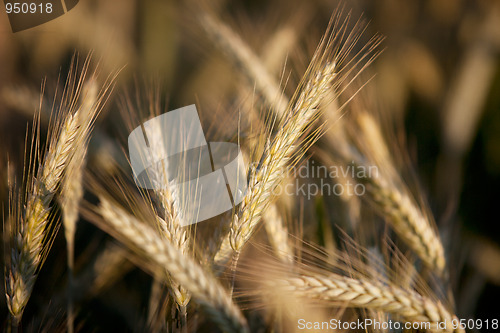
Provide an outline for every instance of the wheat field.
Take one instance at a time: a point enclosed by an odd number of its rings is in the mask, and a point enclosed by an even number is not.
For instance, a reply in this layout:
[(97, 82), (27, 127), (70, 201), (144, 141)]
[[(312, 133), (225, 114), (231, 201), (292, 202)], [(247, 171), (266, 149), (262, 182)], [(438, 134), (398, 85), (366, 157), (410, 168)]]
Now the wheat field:
[[(12, 34), (6, 17), (1, 18), (0, 85), (0, 194), (3, 223), (4, 302), (0, 304), (3, 332), (337, 332), (483, 332), (499, 329), (500, 263), (500, 234), (494, 209), (500, 168), (499, 93), (500, 7), (493, 0), (479, 3), (368, 1), (215, 1), (80, 1), (77, 7), (60, 18), (30, 30)], [(242, 155), (245, 190), (228, 211), (192, 224), (187, 213), (196, 203), (182, 185), (185, 179), (173, 177), (166, 146), (177, 139), (150, 122), (168, 112), (194, 103), (207, 141), (237, 144)], [(147, 160), (155, 163), (147, 174), (154, 188), (145, 188), (136, 177), (128, 137), (135, 128), (146, 128)], [(219, 195), (209, 188), (207, 195), (217, 199)]]

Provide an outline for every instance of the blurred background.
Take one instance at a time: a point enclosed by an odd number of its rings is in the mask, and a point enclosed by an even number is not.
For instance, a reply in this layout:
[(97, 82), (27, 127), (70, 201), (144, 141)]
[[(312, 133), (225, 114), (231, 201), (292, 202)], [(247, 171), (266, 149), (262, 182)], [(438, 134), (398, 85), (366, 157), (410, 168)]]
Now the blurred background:
[[(456, 295), (457, 314), (466, 318), (500, 318), (500, 221), (498, 209), (500, 188), (500, 2), (468, 0), (378, 0), (344, 0), (344, 11), (352, 11), (353, 21), (362, 16), (369, 21), (367, 36), (379, 33), (385, 36), (383, 53), (368, 70), (370, 98), (368, 104), (404, 128), (406, 148), (441, 232), (454, 270), (458, 272), (453, 278)], [(38, 107), (42, 81), (46, 79), (44, 107), (50, 109), (58, 77), (65, 78), (74, 52), (84, 57), (91, 52), (103, 76), (121, 69), (113, 96), (98, 124), (91, 147), (92, 168), (102, 167), (108, 157), (124, 161), (120, 147), (108, 143), (124, 142), (127, 134), (119, 110), (124, 92), (147, 86), (152, 81), (161, 83), (160, 89), (166, 100), (166, 110), (196, 103), (208, 128), (225, 114), (245, 114), (243, 104), (234, 100), (235, 91), (244, 78), (198, 24), (197, 11), (204, 11), (198, 4), (164, 0), (80, 0), (79, 4), (65, 15), (45, 24), (22, 32), (12, 33), (6, 12), (0, 9), (0, 199), (7, 208), (7, 158), (14, 170), (21, 168), (26, 129)], [(262, 57), (277, 79), (290, 76), (283, 88), (287, 93), (293, 91), (333, 13), (339, 5), (337, 1), (319, 0), (228, 1), (219, 0), (204, 4), (242, 38), (256, 54)], [(129, 267), (114, 283), (114, 288), (89, 297), (84, 317), (89, 327), (113, 328), (134, 326), (134, 315), (128, 315), (123, 298), (146, 304), (148, 292), (141, 294), (130, 287), (148, 278), (145, 274)], [(48, 322), (64, 313), (50, 312), (50, 317), (36, 318), (34, 309), (46, 305), (52, 295), (64, 290), (65, 259), (62, 255), (65, 241), (62, 237), (57, 241), (41, 274), (25, 316), (27, 323)], [(102, 239), (89, 241), (88, 235), (95, 235), (94, 227), (81, 222), (77, 235), (76, 252), (81, 262), (89, 261), (95, 248), (101, 245)], [(237, 128), (230, 124), (207, 134), (211, 138), (230, 140), (235, 133), (224, 128)], [(0, 304), (2, 322), (8, 316), (4, 300)]]

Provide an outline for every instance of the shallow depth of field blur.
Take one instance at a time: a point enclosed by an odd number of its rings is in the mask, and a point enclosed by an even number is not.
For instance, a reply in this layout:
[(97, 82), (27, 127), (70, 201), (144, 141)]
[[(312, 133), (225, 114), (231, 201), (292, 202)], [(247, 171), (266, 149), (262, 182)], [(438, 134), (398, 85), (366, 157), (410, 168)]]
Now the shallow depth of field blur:
[[(369, 82), (354, 100), (378, 115), (393, 133), (384, 132), (391, 145), (403, 147), (415, 174), (406, 177), (427, 201), (439, 228), (446, 252), (457, 315), (464, 318), (500, 319), (500, 225), (499, 221), (500, 177), (500, 5), (499, 1), (407, 0), (345, 0), (342, 5), (355, 22), (361, 15), (369, 21), (366, 37), (378, 32), (384, 36), (382, 53), (359, 79)], [(129, 171), (124, 151), (128, 130), (119, 110), (124, 97), (159, 89), (167, 111), (196, 103), (208, 141), (233, 141), (238, 132), (238, 120), (249, 116), (246, 107), (253, 101), (252, 86), (198, 24), (194, 11), (201, 9), (195, 4), (169, 0), (80, 0), (79, 4), (64, 16), (40, 26), (13, 34), (4, 10), (0, 9), (0, 199), (5, 217), (8, 205), (8, 173), (14, 173), (20, 180), (26, 132), (38, 107), (41, 87), (45, 79), (44, 107), (50, 108), (59, 75), (63, 84), (75, 51), (83, 60), (91, 51), (93, 62), (104, 75), (120, 70), (113, 93), (97, 123), (89, 146), (88, 169), (105, 169), (111, 159)], [(271, 59), (272, 72), (288, 95), (293, 92), (327, 26), (331, 15), (339, 5), (337, 1), (317, 0), (230, 1), (218, 0), (210, 3), (212, 11), (247, 43), (257, 55)], [(78, 331), (115, 331), (138, 330), (147, 315), (151, 277), (126, 260), (121, 270), (96, 293), (90, 294), (84, 283), (96, 278), (80, 279), (79, 313), (75, 322)], [(25, 331), (38, 331), (38, 326), (64, 330), (65, 308), (52, 306), (61, 302), (66, 289), (66, 246), (62, 227), (41, 271), (23, 317)], [(292, 226), (302, 224), (306, 239), (328, 248), (344, 231), (356, 240), (336, 207), (335, 198), (306, 198), (298, 196), (291, 199), (296, 208), (286, 218)], [(77, 226), (75, 251), (76, 273), (81, 272), (112, 239), (82, 217)], [(361, 218), (370, 218), (382, 228), (384, 222), (368, 212), (371, 205), (362, 202)], [(7, 320), (8, 310), (3, 296), (0, 305), (0, 324)], [(247, 89), (246, 100), (237, 99), (241, 87)], [(305, 156), (319, 162), (313, 148)], [(348, 106), (342, 122), (351, 119)], [(86, 200), (96, 199), (86, 193)], [(336, 131), (334, 122), (329, 130)]]

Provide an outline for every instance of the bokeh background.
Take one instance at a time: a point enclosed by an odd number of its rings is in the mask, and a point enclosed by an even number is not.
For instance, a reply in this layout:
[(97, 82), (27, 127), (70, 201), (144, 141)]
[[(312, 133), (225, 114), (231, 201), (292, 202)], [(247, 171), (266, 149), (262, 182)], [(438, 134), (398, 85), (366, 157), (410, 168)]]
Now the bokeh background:
[[(498, 210), (500, 194), (500, 2), (493, 0), (406, 0), (346, 0), (340, 5), (356, 19), (362, 15), (370, 22), (367, 34), (380, 33), (385, 36), (383, 53), (368, 70), (370, 97), (368, 104), (403, 126), (407, 150), (454, 264), (457, 314), (466, 318), (500, 318), (500, 220)], [(82, 0), (74, 9), (56, 20), (22, 32), (12, 33), (6, 13), (0, 8), (0, 199), (7, 208), (7, 173), (21, 168), (26, 129), (38, 107), (42, 82), (46, 79), (44, 107), (49, 108), (59, 77), (65, 78), (75, 51), (83, 57), (91, 52), (103, 75), (121, 70), (112, 99), (99, 121), (91, 146), (91, 168), (103, 167), (108, 157), (124, 161), (119, 146), (127, 134), (119, 112), (121, 95), (158, 82), (168, 110), (194, 103), (203, 111), (202, 120), (210, 127), (228, 112), (234, 115), (245, 112), (244, 107), (233, 100), (235, 90), (246, 84), (244, 78), (198, 24), (197, 13), (207, 6), (245, 40), (255, 53), (267, 59), (277, 78), (291, 75), (285, 91), (292, 91), (326, 27), (331, 15), (339, 6), (337, 1), (317, 0), (230, 1), (218, 0), (207, 3), (149, 0)], [(148, 280), (145, 273), (129, 268), (113, 282), (114, 286), (88, 298), (83, 316), (88, 326), (104, 329), (133, 328), (136, 314), (124, 304), (146, 305), (148, 292), (134, 291), (132, 286)], [(49, 309), (48, 301), (65, 289), (64, 238), (56, 241), (25, 314), (28, 323), (56, 323), (64, 314), (52, 309), (42, 318), (37, 314), (40, 308)], [(103, 234), (96, 239), (95, 227), (81, 222), (77, 236), (77, 253), (82, 264), (90, 260), (96, 247), (102, 246)], [(227, 139), (234, 135), (232, 123), (207, 135)], [(1, 301), (0, 321), (7, 317), (6, 301)], [(9, 172), (7, 159), (12, 164)]]

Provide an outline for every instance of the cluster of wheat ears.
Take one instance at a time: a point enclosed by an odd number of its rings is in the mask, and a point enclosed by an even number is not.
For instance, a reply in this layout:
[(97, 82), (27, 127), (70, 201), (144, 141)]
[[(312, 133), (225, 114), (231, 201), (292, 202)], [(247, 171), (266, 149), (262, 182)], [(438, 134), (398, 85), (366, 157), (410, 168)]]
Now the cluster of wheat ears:
[[(130, 261), (152, 275), (152, 282), (145, 329), (152, 331), (213, 331), (243, 332), (268, 330), (287, 332), (297, 330), (298, 319), (321, 323), (333, 318), (348, 320), (371, 318), (382, 322), (393, 321), (430, 324), (430, 331), (444, 330), (437, 324), (447, 321), (446, 331), (463, 331), (450, 324), (455, 319), (446, 252), (426, 203), (401, 175), (401, 163), (377, 115), (357, 100), (369, 80), (363, 79), (366, 69), (380, 51), (381, 36), (366, 38), (363, 19), (353, 23), (349, 15), (339, 11), (332, 19), (293, 95), (286, 97), (282, 85), (261, 57), (254, 53), (236, 33), (208, 12), (198, 18), (207, 34), (247, 80), (243, 94), (253, 89), (256, 97), (234, 112), (234, 117), (248, 118), (241, 123), (252, 123), (243, 136), (235, 128), (235, 137), (246, 157), (248, 189), (242, 202), (212, 223), (184, 226), (182, 210), (185, 204), (163, 174), (155, 175), (165, 183), (157, 189), (145, 190), (135, 185), (128, 170), (120, 171), (116, 163), (101, 163), (99, 172), (86, 167), (89, 140), (101, 110), (110, 101), (117, 72), (106, 77), (92, 68), (90, 57), (81, 63), (75, 58), (58, 104), (52, 109), (46, 139), (43, 139), (42, 111), (38, 112), (27, 135), (25, 165), (22, 180), (10, 179), (10, 206), (4, 215), (5, 255), (5, 293), (10, 314), (9, 329), (16, 331), (22, 327), (22, 318), (45, 259), (53, 254), (50, 250), (61, 223), (67, 244), (68, 281), (65, 302), (59, 305), (67, 314), (67, 328), (70, 332), (78, 327), (80, 293), (91, 294), (108, 283)], [(339, 196), (350, 229), (332, 227), (331, 221), (312, 221), (314, 214), (306, 214), (300, 198), (276, 194), (275, 188), (291, 180), (287, 169), (301, 164), (312, 156), (325, 165), (377, 166), (376, 175), (349, 174), (333, 182), (362, 184), (366, 191), (362, 197)], [(92, 222), (120, 243), (105, 247), (91, 265), (94, 272), (86, 290), (81, 291), (82, 279), (90, 279), (83, 269), (74, 270), (74, 243), (78, 221)], [(135, 108), (133, 98), (127, 96), (123, 114), (132, 129), (145, 121), (144, 109), (151, 117), (165, 112), (156, 94), (152, 93), (141, 111)], [(162, 155), (162, 133), (158, 132), (149, 139), (152, 154)], [(329, 241), (318, 243), (310, 225), (323, 225), (321, 238)], [(366, 243), (367, 234), (379, 242)], [(374, 214), (360, 214), (364, 208)]]

